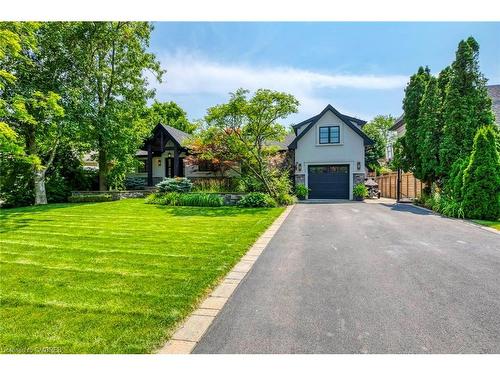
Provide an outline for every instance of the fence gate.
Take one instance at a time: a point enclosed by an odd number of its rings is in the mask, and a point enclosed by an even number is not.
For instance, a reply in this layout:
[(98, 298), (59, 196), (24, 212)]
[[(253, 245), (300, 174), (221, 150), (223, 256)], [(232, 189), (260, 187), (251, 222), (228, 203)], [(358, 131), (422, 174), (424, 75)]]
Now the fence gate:
[[(414, 177), (413, 173), (409, 172), (410, 173), (401, 173), (400, 178), (400, 189), (401, 199), (412, 199), (417, 198), (420, 196), (425, 185), (419, 180)], [(378, 176), (375, 178), (379, 186), (379, 189), (382, 197), (397, 199), (398, 176), (397, 172), (391, 172)]]

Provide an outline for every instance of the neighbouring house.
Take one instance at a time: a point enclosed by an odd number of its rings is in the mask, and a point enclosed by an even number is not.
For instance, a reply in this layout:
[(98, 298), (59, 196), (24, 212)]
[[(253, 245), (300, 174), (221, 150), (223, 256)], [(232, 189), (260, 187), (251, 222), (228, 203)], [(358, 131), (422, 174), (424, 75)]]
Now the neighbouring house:
[[(283, 152), (289, 153), (295, 183), (307, 185), (310, 190), (309, 199), (353, 199), (352, 191), (355, 184), (365, 182), (365, 147), (373, 142), (361, 129), (367, 122), (356, 118), (342, 114), (329, 104), (322, 112), (293, 126), (293, 133), (288, 134), (283, 141), (273, 143)], [(140, 163), (135, 173), (129, 176), (142, 179), (145, 186), (153, 186), (166, 177), (186, 177), (192, 179), (213, 178), (221, 176), (209, 162), (196, 165), (185, 164), (185, 158), (190, 153), (183, 143), (190, 135), (175, 128), (162, 124), (158, 124), (136, 155)]]
[[(488, 94), (492, 100), (492, 108), (494, 115), (495, 113), (496, 124), (500, 126), (500, 84), (496, 85), (491, 85), (487, 86), (487, 90)], [(396, 132), (398, 138), (404, 135), (405, 131), (404, 114), (402, 114), (395, 122), (389, 130)]]

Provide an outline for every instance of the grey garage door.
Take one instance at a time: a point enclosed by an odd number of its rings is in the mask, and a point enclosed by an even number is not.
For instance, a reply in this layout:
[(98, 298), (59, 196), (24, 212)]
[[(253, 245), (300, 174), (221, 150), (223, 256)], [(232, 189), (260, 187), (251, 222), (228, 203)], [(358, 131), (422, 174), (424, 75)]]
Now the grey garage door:
[(308, 167), (308, 186), (310, 189), (309, 198), (314, 199), (349, 199), (349, 165), (313, 165)]

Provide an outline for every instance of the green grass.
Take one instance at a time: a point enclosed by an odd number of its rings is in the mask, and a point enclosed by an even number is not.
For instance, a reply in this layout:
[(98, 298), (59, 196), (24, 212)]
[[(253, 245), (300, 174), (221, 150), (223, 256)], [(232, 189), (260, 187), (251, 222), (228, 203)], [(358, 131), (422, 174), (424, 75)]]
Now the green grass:
[(496, 221), (478, 220), (472, 220), (475, 222), (479, 224), (493, 228), (500, 231), (500, 221)]
[(55, 204), (44, 206), (0, 210), (0, 353), (147, 353), (159, 348), (168, 338), (176, 324), (193, 310), (202, 297), (226, 274), (257, 238), (283, 210), (282, 208), (264, 209), (173, 207), (146, 205), (141, 198), (119, 201), (88, 204)]

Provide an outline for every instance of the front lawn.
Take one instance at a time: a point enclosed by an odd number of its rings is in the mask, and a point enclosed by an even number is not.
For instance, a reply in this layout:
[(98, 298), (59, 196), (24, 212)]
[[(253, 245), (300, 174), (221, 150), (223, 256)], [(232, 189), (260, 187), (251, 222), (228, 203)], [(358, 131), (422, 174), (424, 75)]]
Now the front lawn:
[(166, 340), (178, 321), (190, 313), (200, 299), (238, 260), (258, 237), (284, 209), (264, 209), (173, 207), (146, 205), (141, 198), (111, 202), (88, 204), (55, 204), (44, 206), (0, 210), (0, 293), (0, 353), (147, 353), (159, 348)]
[(479, 224), (493, 228), (500, 231), (500, 221), (496, 221), (478, 220), (472, 220), (475, 222)]

